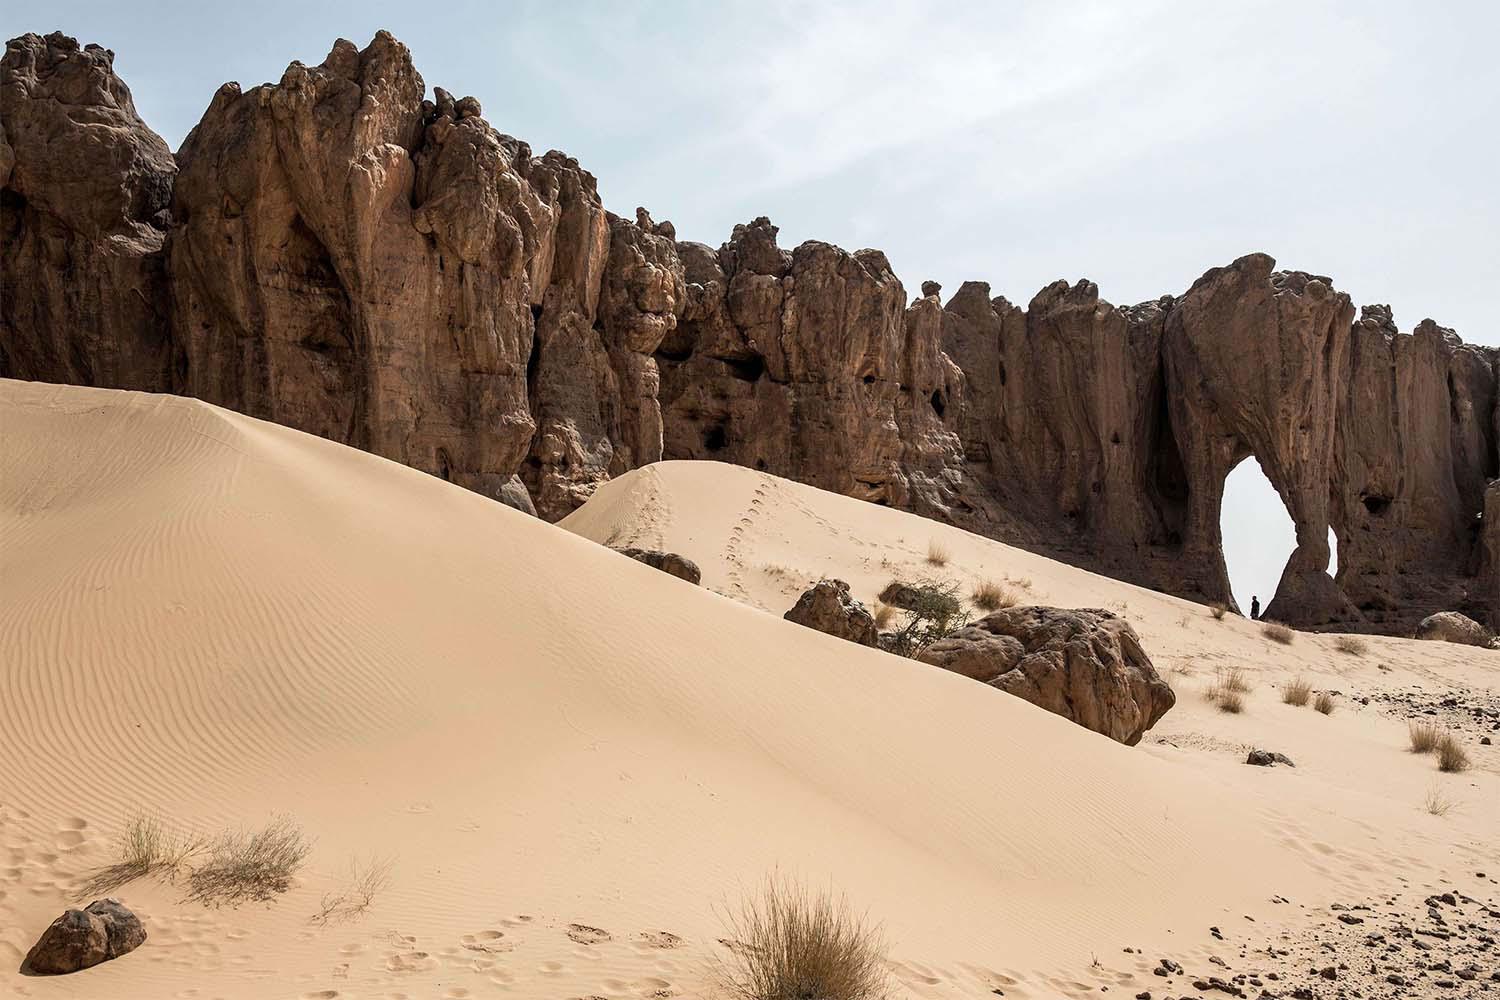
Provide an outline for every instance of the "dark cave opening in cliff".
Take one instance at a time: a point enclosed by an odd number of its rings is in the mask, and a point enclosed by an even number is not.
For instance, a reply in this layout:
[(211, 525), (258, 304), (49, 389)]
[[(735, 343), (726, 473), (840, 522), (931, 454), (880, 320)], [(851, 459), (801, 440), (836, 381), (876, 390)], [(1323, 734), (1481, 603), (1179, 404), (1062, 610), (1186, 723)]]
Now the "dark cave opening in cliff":
[[(1287, 562), (1296, 547), (1296, 538), (1294, 522), (1283, 501), (1253, 455), (1238, 464), (1226, 478), (1221, 502), (1220, 521), (1224, 558), (1233, 596), (1243, 614), (1250, 615), (1252, 598), (1258, 597), (1262, 613), (1271, 602)], [(1331, 556), (1328, 571), (1331, 577), (1337, 571), (1337, 540), (1331, 527), (1328, 534)]]

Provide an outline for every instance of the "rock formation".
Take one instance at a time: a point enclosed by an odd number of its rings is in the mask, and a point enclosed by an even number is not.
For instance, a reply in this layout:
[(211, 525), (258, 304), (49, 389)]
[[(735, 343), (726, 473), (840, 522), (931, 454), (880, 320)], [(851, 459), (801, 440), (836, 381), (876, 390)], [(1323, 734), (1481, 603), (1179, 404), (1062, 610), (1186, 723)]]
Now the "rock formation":
[(48, 927), (27, 955), (23, 968), (28, 972), (41, 975), (57, 975), (76, 972), (125, 955), (143, 943), (147, 936), (140, 919), (115, 898), (92, 901), (85, 909), (68, 909)]
[(1415, 638), (1422, 640), (1440, 641), (1489, 648), (1494, 638), (1493, 634), (1481, 624), (1459, 613), (1450, 611), (1436, 613), (1425, 618), (1420, 622), (1415, 632)]
[(873, 617), (866, 607), (851, 595), (849, 585), (841, 580), (825, 578), (801, 595), (794, 607), (785, 613), (784, 619), (848, 641), (867, 646), (878, 646), (879, 633)]
[(616, 550), (621, 554), (663, 572), (695, 585), (701, 583), (701, 570), (694, 561), (676, 553), (636, 548), (624, 548)]
[[(57, 34), (13, 39), (0, 66), (1, 376), (185, 393), (375, 452), (555, 521), (579, 505), (609, 476), (663, 458), (729, 461), (951, 523), (1174, 594), (1231, 604), (1218, 524), (1225, 476), (1244, 458), (1258, 458), (1296, 525), (1297, 542), (1266, 615), (1297, 626), (1409, 633), (1426, 614), (1455, 609), (1500, 628), (1500, 430), (1499, 351), (1466, 345), (1430, 320), (1401, 335), (1385, 306), (1355, 310), (1327, 277), (1281, 270), (1262, 253), (1207, 272), (1182, 295), (1116, 307), (1089, 281), (1051, 283), (1023, 309), (969, 281), (944, 303), (934, 281), (911, 303), (883, 254), (812, 241), (784, 250), (764, 217), (738, 227), (717, 251), (636, 210), (634, 221), (604, 211), (593, 176), (565, 154), (532, 150), (488, 125), (478, 100), (427, 88), (403, 45), (383, 31), (363, 50), (341, 39), (318, 67), (293, 63), (275, 85), (222, 87), (175, 157), (137, 115), (108, 51)], [(1337, 581), (1328, 575), (1330, 525), (1340, 540)]]
[(1159, 677), (1131, 625), (1111, 612), (1093, 609), (1075, 610), (1044, 607), (1017, 607), (998, 611), (925, 648), (917, 658), (1003, 690), (1127, 745), (1134, 745), (1176, 702), (1170, 686)]

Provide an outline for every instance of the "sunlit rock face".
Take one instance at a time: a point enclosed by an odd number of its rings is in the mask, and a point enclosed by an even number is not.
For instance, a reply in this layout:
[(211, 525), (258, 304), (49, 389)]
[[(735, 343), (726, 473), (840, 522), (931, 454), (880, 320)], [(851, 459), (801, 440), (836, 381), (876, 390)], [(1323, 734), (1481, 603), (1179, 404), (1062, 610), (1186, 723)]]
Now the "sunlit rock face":
[[(1386, 307), (1355, 308), (1328, 277), (1280, 269), (1262, 253), (1208, 271), (1183, 293), (1117, 307), (1089, 280), (1048, 284), (1023, 308), (970, 281), (944, 300), (934, 281), (910, 299), (880, 250), (847, 251), (815, 240), (787, 250), (765, 217), (737, 226), (720, 247), (679, 240), (673, 225), (637, 208), (633, 220), (604, 210), (593, 175), (560, 151), (542, 155), (490, 126), (477, 99), (428, 90), (404, 45), (382, 31), (363, 49), (340, 39), (318, 67), (293, 63), (278, 82), (247, 90), (225, 83), (175, 157), (137, 114), (108, 51), (57, 34), (13, 39), (0, 66), (0, 195), (4, 293), (0, 298), (0, 376), (184, 393), (372, 451), (555, 521), (577, 507), (608, 477), (663, 458), (728, 461), (951, 523), (1173, 594), (1231, 604), (1219, 526), (1226, 475), (1253, 454), (1286, 505), (1298, 540), (1265, 614), (1295, 625), (1409, 633), (1426, 615), (1451, 609), (1500, 628), (1500, 420), (1496, 350), (1467, 345), (1431, 320), (1402, 335)], [(1338, 580), (1329, 577), (1329, 526), (1339, 540)]]

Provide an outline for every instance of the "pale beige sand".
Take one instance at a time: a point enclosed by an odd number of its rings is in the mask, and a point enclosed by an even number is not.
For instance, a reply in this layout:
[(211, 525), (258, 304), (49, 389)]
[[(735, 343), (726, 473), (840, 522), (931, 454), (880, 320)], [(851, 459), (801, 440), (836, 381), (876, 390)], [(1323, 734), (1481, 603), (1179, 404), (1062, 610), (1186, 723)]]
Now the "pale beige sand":
[[(1298, 919), (1273, 893), (1313, 907), (1346, 892), (1497, 862), (1500, 790), (1493, 748), (1475, 748), (1477, 770), (1441, 780), (1461, 804), (1442, 820), (1420, 810), (1433, 764), (1404, 752), (1404, 726), (1347, 704), (1330, 719), (1278, 704), (1272, 685), (1299, 671), (1321, 684), (1495, 683), (1500, 655), (1378, 638), (1363, 660), (1333, 653), (1327, 636), (1272, 648), (1252, 626), (899, 513), (723, 465), (666, 463), (607, 484), (565, 530), (375, 457), (187, 399), (0, 381), (0, 994), (46, 997), (698, 997), (721, 929), (713, 907), (774, 867), (839, 887), (886, 926), (902, 991), (914, 996), (1047, 997), (1151, 986), (1150, 960), (1120, 950), (1204, 951), (1206, 926)], [(808, 577), (839, 574), (866, 600), (895, 569), (920, 565), (931, 536), (948, 542), (953, 574), (1027, 577), (1039, 602), (1125, 607), (1163, 668), (1184, 665), (1179, 705), (1139, 748), (1125, 748), (966, 679), (819, 635), (778, 618)], [(74, 976), (44, 980), (15, 974), (25, 949), (98, 863), (127, 810), (140, 805), (204, 832), (288, 813), (318, 839), (300, 883), (272, 905), (213, 910), (182, 902), (181, 887), (137, 882), (115, 893), (145, 917), (152, 937), (133, 955)], [(320, 929), (308, 920), (355, 859), (392, 859), (393, 884), (358, 921)], [(611, 553), (574, 533), (671, 547), (698, 560), (713, 594)], [(1214, 663), (1242, 663), (1259, 683), (1245, 716), (1223, 718), (1198, 696)], [(1254, 741), (1292, 754), (1297, 770), (1244, 768), (1233, 747)]]

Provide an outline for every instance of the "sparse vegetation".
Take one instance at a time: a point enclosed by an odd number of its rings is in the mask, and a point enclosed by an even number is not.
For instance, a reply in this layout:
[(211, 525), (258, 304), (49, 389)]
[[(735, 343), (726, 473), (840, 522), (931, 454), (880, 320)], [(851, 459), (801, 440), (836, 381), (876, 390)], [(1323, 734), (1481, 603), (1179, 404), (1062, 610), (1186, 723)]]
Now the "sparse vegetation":
[(877, 601), (873, 614), (876, 627), (881, 631), (887, 630), (895, 616), (897, 609), (882, 602)]
[(1262, 628), (1262, 634), (1267, 638), (1284, 645), (1289, 645), (1294, 641), (1296, 633), (1289, 627), (1277, 622), (1265, 622)]
[(1240, 714), (1244, 708), (1244, 702), (1242, 693), (1231, 691), (1221, 691), (1216, 700), (1216, 703), (1221, 712), (1233, 714)]
[(310, 922), (320, 925), (345, 922), (356, 918), (364, 913), (372, 903), (375, 896), (389, 886), (392, 863), (388, 860), (375, 860), (363, 866), (356, 860), (351, 864), (350, 877), (345, 888), (338, 892), (324, 894), (318, 912), (313, 915)]
[(1215, 670), (1215, 683), (1206, 691), (1206, 697), (1222, 711), (1231, 714), (1240, 714), (1245, 708), (1244, 696), (1252, 690), (1243, 670), (1237, 667), (1226, 669), (1221, 667)]
[(1424, 802), (1424, 806), (1427, 812), (1435, 816), (1444, 816), (1451, 810), (1454, 804), (1438, 787), (1434, 786), (1427, 792)]
[(1334, 641), (1335, 650), (1354, 656), (1363, 656), (1368, 650), (1368, 645), (1361, 637), (1350, 635), (1340, 635)]
[(129, 815), (116, 843), (116, 861), (93, 871), (82, 887), (83, 894), (90, 896), (104, 895), (137, 879), (154, 876), (164, 876), (170, 881), (191, 856), (201, 849), (202, 842), (169, 828), (159, 814), (136, 810)]
[(302, 865), (312, 845), (297, 825), (287, 817), (278, 817), (256, 832), (236, 831), (223, 834), (209, 846), (205, 861), (188, 874), (188, 899), (210, 905), (236, 905), (248, 901), (266, 901), (290, 888), (292, 878)]
[(1282, 703), (1299, 707), (1307, 705), (1312, 693), (1311, 684), (1304, 679), (1299, 677), (1286, 685), (1282, 691)]
[(983, 610), (991, 612), (1016, 605), (1018, 600), (1015, 594), (1001, 583), (991, 580), (987, 580), (976, 585), (971, 594), (971, 598), (974, 605)]
[(735, 1000), (880, 1000), (888, 995), (889, 982), (881, 930), (850, 910), (846, 900), (827, 891), (815, 893), (780, 875), (772, 875), (758, 895), (748, 897), (724, 916), (730, 957), (719, 962), (714, 971), (720, 993)]
[(904, 582), (897, 580), (887, 587), (884, 596), (900, 591), (901, 622), (893, 632), (892, 651), (905, 656), (915, 657), (928, 646), (948, 636), (969, 623), (970, 617), (959, 598), (960, 586), (957, 582), (945, 581)]
[(940, 567), (945, 566), (950, 558), (949, 550), (941, 543), (935, 539), (929, 541), (926, 560), (929, 564)]
[(1432, 752), (1436, 749), (1442, 734), (1436, 723), (1413, 721), (1408, 726), (1411, 752), (1419, 754), (1424, 754)]
[(1436, 747), (1439, 770), (1444, 772), (1455, 773), (1467, 770), (1470, 766), (1471, 760), (1459, 739), (1450, 733), (1446, 733), (1439, 738)]
[(1335, 702), (1332, 694), (1326, 691), (1323, 691), (1318, 693), (1314, 701), (1313, 706), (1317, 712), (1326, 716), (1331, 714), (1334, 710), (1335, 706)]
[(1226, 603), (1217, 601), (1210, 605), (1210, 611), (1214, 620), (1223, 620), (1227, 613), (1228, 607)]

